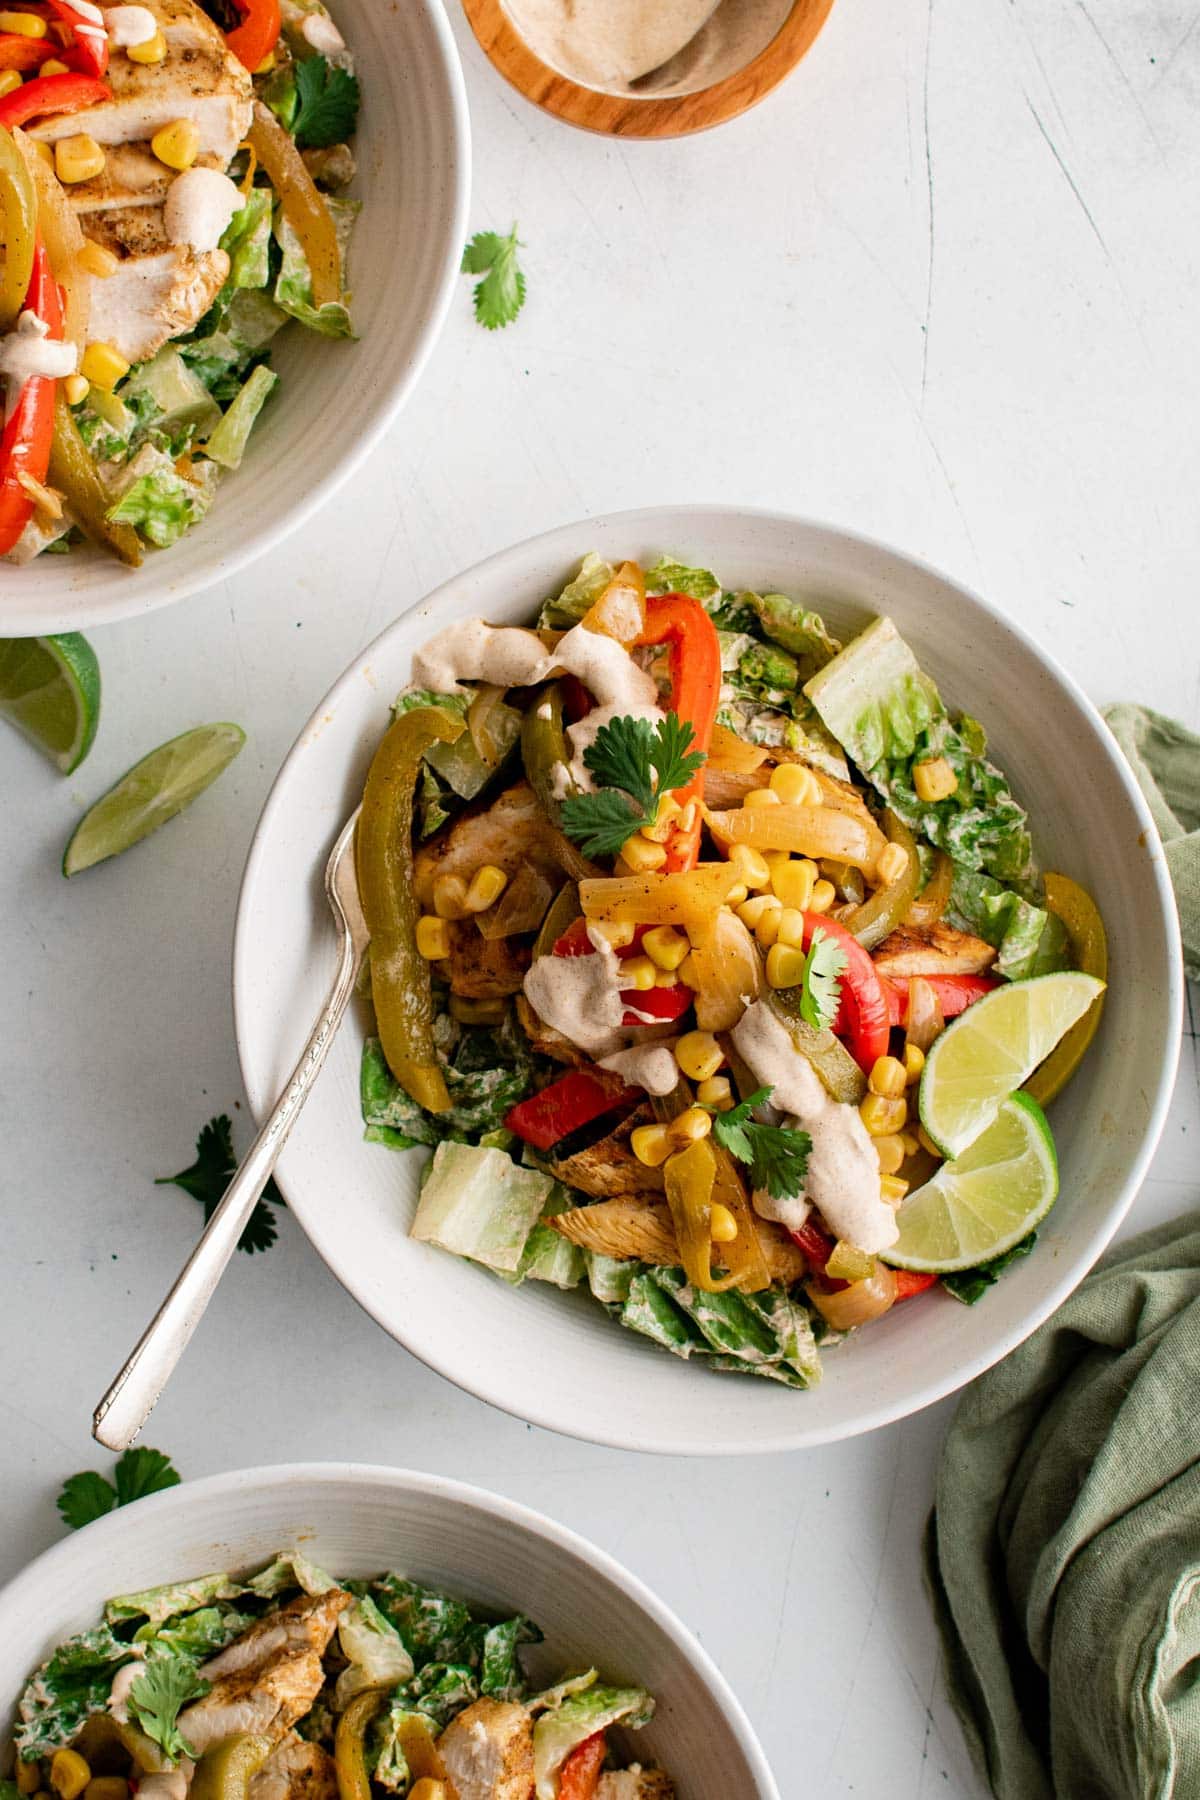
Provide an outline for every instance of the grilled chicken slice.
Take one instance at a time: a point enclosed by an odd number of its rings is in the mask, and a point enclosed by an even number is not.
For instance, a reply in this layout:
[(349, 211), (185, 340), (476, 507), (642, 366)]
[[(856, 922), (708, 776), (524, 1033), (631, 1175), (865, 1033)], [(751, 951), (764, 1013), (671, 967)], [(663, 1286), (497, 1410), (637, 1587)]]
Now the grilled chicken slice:
[(528, 951), (506, 938), (484, 939), (473, 918), (449, 923), (450, 954), (446, 962), (437, 966), (445, 970), (452, 993), (464, 998), (489, 999), (508, 997), (519, 992), (530, 960)]
[[(89, 180), (71, 185), (66, 191), (83, 228), (93, 235), (91, 215), (129, 208), (161, 206), (177, 172), (161, 163), (145, 143), (114, 144), (107, 149), (104, 171)], [(198, 155), (195, 165), (224, 169), (218, 157), (211, 154)]]
[(458, 1800), (532, 1800), (534, 1793), (532, 1728), (527, 1710), (518, 1704), (483, 1698), (467, 1707), (448, 1725), (437, 1741), (437, 1748)]
[(939, 921), (933, 925), (919, 930), (901, 925), (886, 938), (874, 954), (873, 960), (879, 973), (891, 977), (929, 976), (980, 973), (986, 971), (996, 959), (997, 951), (981, 939)]
[(112, 345), (131, 363), (143, 361), (173, 337), (191, 328), (207, 311), (229, 272), (229, 256), (221, 249), (199, 253), (167, 241), (161, 206), (139, 206), (89, 213), (81, 220), (88, 236), (112, 250), (121, 261), (112, 275), (92, 280), (89, 336)]
[(624, 1771), (612, 1771), (602, 1774), (595, 1792), (595, 1800), (675, 1800), (676, 1790), (670, 1777), (662, 1770), (640, 1768), (637, 1764)]
[(215, 159), (213, 166), (225, 168), (250, 126), (253, 95), (250, 73), (228, 50), (222, 33), (193, 0), (147, 0), (167, 43), (167, 56), (161, 64), (139, 64), (120, 52), (111, 57), (107, 75), (113, 99), (79, 111), (48, 118), (30, 128), (30, 136), (49, 143), (84, 132), (104, 146), (146, 143), (161, 127), (185, 117), (199, 128), (201, 154)]
[(561, 871), (555, 853), (555, 835), (527, 782), (522, 781), (500, 794), (489, 807), (465, 812), (446, 829), (416, 852), (416, 893), (423, 908), (431, 907), (434, 880), (441, 874), (457, 874), (467, 881), (485, 862), (500, 867), (511, 877), (527, 862), (557, 884), (561, 881)]
[(254, 1776), (249, 1784), (248, 1800), (337, 1800), (338, 1791), (334, 1760), (320, 1744), (308, 1742), (292, 1732), (285, 1737)]
[[(581, 1247), (618, 1260), (635, 1260), (665, 1267), (679, 1266), (680, 1258), (674, 1224), (666, 1204), (645, 1194), (616, 1198), (557, 1214), (544, 1221), (561, 1235)], [(802, 1279), (808, 1268), (803, 1254), (782, 1228), (756, 1218), (756, 1228), (771, 1280), (789, 1286)], [(721, 1246), (715, 1247), (719, 1262)]]
[(228, 1737), (249, 1732), (280, 1741), (311, 1708), (324, 1683), (322, 1657), (343, 1610), (352, 1603), (352, 1596), (338, 1588), (319, 1596), (302, 1596), (259, 1620), (201, 1670), (212, 1685), (209, 1693), (179, 1714), (180, 1729), (198, 1756)]
[(548, 1170), (564, 1183), (589, 1195), (604, 1198), (663, 1190), (664, 1180), (661, 1168), (652, 1168), (639, 1162), (629, 1146), (633, 1129), (653, 1120), (653, 1111), (647, 1103), (636, 1107), (613, 1131), (596, 1143), (559, 1161), (548, 1155), (543, 1159)]

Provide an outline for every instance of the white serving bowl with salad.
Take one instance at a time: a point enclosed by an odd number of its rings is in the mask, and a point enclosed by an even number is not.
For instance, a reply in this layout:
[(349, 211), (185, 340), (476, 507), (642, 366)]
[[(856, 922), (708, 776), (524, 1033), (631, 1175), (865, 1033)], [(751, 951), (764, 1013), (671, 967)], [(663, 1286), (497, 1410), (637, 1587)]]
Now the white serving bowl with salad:
[(711, 1660), (679, 1622), (634, 1576), (570, 1531), (502, 1497), (430, 1475), (364, 1465), (301, 1464), (225, 1473), (156, 1493), (87, 1526), (34, 1561), (0, 1596), (6, 1626), (0, 1664), (0, 1787), (26, 1793), (34, 1773), (63, 1797), (95, 1777), (115, 1799), (134, 1782), (157, 1794), (236, 1795), (428, 1800), (452, 1782), (466, 1800), (542, 1800), (700, 1800), (704, 1795), (779, 1800), (779, 1792), (745, 1715)]
[(1178, 1053), (1181, 983), (1174, 906), (1149, 817), (1108, 732), (1065, 675), (987, 605), (917, 563), (859, 539), (772, 514), (685, 507), (615, 516), (552, 532), (463, 574), (390, 628), (334, 688), (284, 765), (252, 848), (239, 909), (233, 990), (243, 1071), (254, 1110), (269, 1105), (320, 995), (333, 938), (312, 898), (329, 842), (361, 797), (359, 881), (381, 948), (356, 1028), (348, 1025), (280, 1167), (285, 1191), (318, 1249), (354, 1295), (408, 1348), (471, 1391), (538, 1423), (619, 1446), (696, 1454), (796, 1447), (872, 1428), (948, 1393), (1021, 1341), (1087, 1270), (1121, 1220), (1160, 1131)]
[(0, 155), (7, 250), (0, 292), (0, 358), (10, 401), (0, 468), (0, 627), (8, 636), (62, 631), (148, 611), (228, 576), (278, 543), (329, 496), (372, 449), (419, 377), (451, 298), (466, 230), (470, 132), (460, 64), (444, 10), (433, 0), (419, 0), (386, 17), (357, 0), (161, 0), (96, 7), (88, 0), (19, 0), (0, 39)]

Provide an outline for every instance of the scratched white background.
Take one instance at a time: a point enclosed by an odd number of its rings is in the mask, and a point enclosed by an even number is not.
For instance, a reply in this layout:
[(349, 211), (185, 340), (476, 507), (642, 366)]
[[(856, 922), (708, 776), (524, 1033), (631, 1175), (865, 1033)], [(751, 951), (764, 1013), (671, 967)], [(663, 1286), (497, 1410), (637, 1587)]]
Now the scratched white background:
[[(240, 868), (268, 784), (301, 721), (350, 656), (394, 615), (463, 564), (566, 518), (624, 506), (716, 498), (789, 508), (874, 534), (927, 557), (1011, 609), (1103, 701), (1129, 696), (1200, 723), (1197, 293), (1200, 289), (1200, 9), (1193, 0), (842, 0), (802, 70), (757, 112), (709, 137), (651, 147), (590, 139), (542, 118), (503, 87), (458, 21), (476, 129), (474, 227), (522, 224), (530, 301), (516, 328), (491, 338), (472, 324), (467, 283), (419, 395), (352, 488), (268, 563), (171, 611), (96, 635), (105, 678), (105, 721), (89, 762), (65, 784), (10, 734), (0, 744), (5, 826), (0, 873), (0, 1177), (5, 1193), (0, 1575), (9, 1575), (60, 1533), (52, 1497), (65, 1474), (95, 1462), (89, 1411), (194, 1239), (195, 1203), (150, 1179), (186, 1164), (199, 1124), (240, 1101), (228, 993), (229, 947)], [(947, 1407), (824, 1452), (733, 1464), (625, 1458), (532, 1431), (462, 1396), (396, 1349), (341, 1292), (286, 1218), (276, 1248), (232, 1268), (149, 1433), (188, 1474), (296, 1457), (348, 1457), (420, 1465), (495, 1487), (573, 1523), (645, 1576), (697, 1631), (734, 1683), (762, 1735), (786, 1797), (980, 1795), (940, 1689), (916, 1553)], [(78, 813), (144, 750), (193, 723), (241, 719), (251, 742), (217, 790), (152, 843), (67, 887), (56, 872), (62, 845)], [(1199, 1109), (1193, 1038), (1171, 1121), (1136, 1219), (1147, 1224), (1191, 1202)]]

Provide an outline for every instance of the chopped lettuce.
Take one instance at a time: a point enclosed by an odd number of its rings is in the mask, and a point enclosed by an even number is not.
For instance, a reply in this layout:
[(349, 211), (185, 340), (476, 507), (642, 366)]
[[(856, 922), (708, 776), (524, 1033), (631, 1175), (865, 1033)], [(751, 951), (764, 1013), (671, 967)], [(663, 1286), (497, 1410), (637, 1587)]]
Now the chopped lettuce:
[(538, 621), (539, 629), (565, 630), (578, 623), (612, 580), (615, 572), (611, 565), (592, 551), (584, 556), (577, 575), (567, 584), (556, 598), (547, 599), (543, 604)]
[(260, 365), (254, 369), (237, 395), (210, 433), (204, 446), (204, 454), (228, 470), (240, 467), (250, 432), (264, 404), (278, 382), (278, 377), (267, 367)]
[(837, 655), (842, 646), (829, 633), (820, 615), (781, 593), (759, 594), (748, 592), (736, 597), (751, 609), (765, 635), (774, 643), (800, 660), (807, 676), (813, 674)]
[[(275, 281), (273, 297), (278, 306), (313, 330), (330, 337), (348, 339), (354, 337), (349, 311), (344, 300), (327, 302), (318, 309), (313, 304), (311, 273), (298, 235), (278, 207), (273, 230), (281, 252), (280, 269)], [(341, 251), (344, 288), (349, 237), (360, 206), (359, 202), (327, 197), (326, 204), (332, 216)]]
[(573, 1198), (561, 1184), (555, 1183), (539, 1218), (528, 1236), (516, 1274), (504, 1278), (516, 1286), (526, 1280), (540, 1280), (565, 1290), (574, 1289), (583, 1278), (587, 1266), (584, 1251), (556, 1232), (544, 1221), (556, 1214), (571, 1209)]
[(395, 1628), (418, 1669), (430, 1662), (445, 1663), (461, 1659), (460, 1653), (472, 1629), (472, 1615), (469, 1607), (457, 1597), (421, 1585), (395, 1572), (390, 1572), (372, 1585), (373, 1598)]
[(384, 1138), (375, 1138), (401, 1150), (421, 1144), (432, 1146), (440, 1140), (436, 1123), (410, 1097), (392, 1075), (377, 1037), (368, 1037), (364, 1043), (360, 1068), (360, 1094), (362, 1115), (369, 1132), (383, 1130), (390, 1134)]
[(325, 1571), (295, 1551), (279, 1557), (247, 1581), (240, 1592), (271, 1599), (292, 1588), (297, 1588), (311, 1596), (318, 1596), (328, 1592), (338, 1586), (337, 1581)]
[(250, 1618), (230, 1603), (199, 1608), (193, 1612), (180, 1614), (157, 1629), (148, 1622), (134, 1634), (134, 1642), (153, 1642), (156, 1646), (174, 1652), (182, 1652), (202, 1660), (224, 1648), (250, 1624)]
[[(485, 763), (476, 749), (469, 733), (465, 731), (452, 743), (438, 743), (425, 753), (424, 761), (461, 800), (474, 799), (495, 772), (495, 768)], [(442, 694), (411, 687), (400, 694), (392, 707), (397, 716), (416, 707), (435, 706), (465, 719), (472, 697), (470, 693)], [(502, 702), (493, 709), (488, 721), (502, 760), (514, 746), (520, 733), (521, 713)]]
[[(801, 1379), (797, 1385), (807, 1385), (820, 1379), (819, 1358), (807, 1311), (785, 1293), (771, 1288), (762, 1294), (706, 1293), (688, 1283), (682, 1271), (674, 1269), (656, 1270), (657, 1283), (696, 1324), (711, 1349), (721, 1358), (732, 1358), (734, 1365), (763, 1375), (775, 1371), (777, 1379), (788, 1379), (779, 1371), (788, 1370)], [(729, 1367), (723, 1360), (718, 1366)]]
[(483, 1635), (480, 1653), (479, 1678), (480, 1693), (499, 1700), (514, 1702), (522, 1699), (527, 1691), (527, 1684), (519, 1656), (520, 1645), (541, 1642), (542, 1632), (529, 1620), (520, 1614), (510, 1619), (488, 1626)]
[(147, 442), (123, 471), (118, 499), (107, 511), (109, 521), (131, 524), (152, 544), (163, 549), (174, 543), (190, 527), (204, 518), (216, 489), (217, 467), (201, 462), (194, 464), (191, 478), (181, 475), (170, 458), (155, 446)]
[[(804, 690), (824, 722), (879, 793), (906, 823), (961, 864), (1023, 887), (1033, 879), (1033, 858), (1026, 814), (1012, 794), (1004, 775), (985, 758), (986, 737), (977, 721), (963, 716), (956, 725), (944, 708), (935, 684), (922, 670), (891, 620), (880, 616), (807, 683)], [(956, 792), (942, 802), (922, 802), (913, 785), (913, 768), (918, 762), (946, 758), (959, 778)]]
[(266, 287), (269, 277), (269, 250), (271, 241), (274, 194), (270, 187), (253, 187), (243, 207), (233, 215), (219, 245), (230, 257), (230, 270), (225, 284), (227, 289), (260, 289)]
[(1037, 1241), (1036, 1230), (1003, 1254), (977, 1267), (944, 1275), (941, 1279), (941, 1285), (958, 1300), (967, 1305), (974, 1305), (1013, 1263), (1023, 1258), (1031, 1252)]
[(414, 1238), (476, 1261), (498, 1272), (514, 1274), (519, 1270), (525, 1245), (548, 1200), (554, 1184), (549, 1177), (517, 1165), (501, 1150), (443, 1141), (426, 1169), (418, 1208), (410, 1232)]
[(674, 1303), (656, 1278), (662, 1271), (643, 1269), (631, 1279), (627, 1296), (619, 1312), (622, 1324), (684, 1359), (697, 1352), (705, 1353), (709, 1347), (703, 1335)]
[(405, 1696), (410, 1709), (425, 1714), (442, 1730), (456, 1714), (479, 1698), (480, 1690), (475, 1670), (466, 1664), (430, 1662), (406, 1685)]
[(629, 1297), (631, 1285), (641, 1266), (637, 1261), (614, 1259), (589, 1249), (585, 1254), (588, 1283), (593, 1297), (607, 1305), (623, 1306)]
[(682, 593), (706, 603), (721, 594), (721, 584), (711, 571), (690, 566), (664, 556), (646, 571), (646, 584), (648, 593)]
[[(191, 339), (180, 346), (180, 353), (217, 402), (226, 403), (235, 397), (250, 366), (265, 355), (271, 339), (288, 321), (288, 316), (264, 291), (242, 288), (235, 292), (219, 324), (208, 315)], [(209, 321), (213, 327), (206, 332), (202, 328)]]
[(214, 1573), (183, 1582), (165, 1585), (112, 1598), (105, 1605), (105, 1619), (111, 1625), (135, 1618), (142, 1618), (154, 1633), (168, 1621), (210, 1606), (214, 1601), (234, 1599), (243, 1590), (224, 1573)]
[(120, 401), (134, 414), (135, 426), (129, 441), (150, 440), (175, 457), (183, 453), (197, 437), (203, 437), (219, 419), (219, 409), (201, 380), (185, 362), (174, 345), (164, 345), (153, 358), (134, 369), (120, 387)]
[(567, 1757), (584, 1740), (619, 1723), (632, 1730), (647, 1724), (654, 1712), (654, 1700), (646, 1690), (633, 1688), (620, 1689), (597, 1683), (563, 1699), (561, 1703), (542, 1712), (535, 1722), (533, 1730), (533, 1754), (536, 1800), (557, 1800), (559, 1773)]
[(112, 1679), (117, 1669), (141, 1653), (115, 1636), (106, 1624), (78, 1634), (59, 1645), (28, 1682), (20, 1698), (14, 1740), (19, 1756), (28, 1762), (70, 1744), (90, 1713), (105, 1709)]
[(414, 1662), (395, 1627), (368, 1595), (361, 1595), (341, 1616), (338, 1627), (339, 1645), (348, 1665), (339, 1673), (334, 1693), (334, 1708), (342, 1712), (356, 1694), (368, 1688), (389, 1687), (408, 1681), (414, 1673)]
[(948, 910), (952, 924), (979, 937), (999, 950), (993, 971), (1013, 981), (1070, 967), (1068, 938), (1061, 920), (988, 876), (955, 863)]

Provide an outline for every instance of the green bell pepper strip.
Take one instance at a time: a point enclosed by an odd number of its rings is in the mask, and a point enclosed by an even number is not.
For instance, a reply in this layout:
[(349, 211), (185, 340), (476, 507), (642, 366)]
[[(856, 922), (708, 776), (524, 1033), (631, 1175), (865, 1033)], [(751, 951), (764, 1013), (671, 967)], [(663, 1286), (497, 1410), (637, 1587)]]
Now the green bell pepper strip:
[[(1060, 874), (1049, 873), (1044, 877), (1045, 907), (1063, 921), (1076, 969), (1106, 981), (1108, 969), (1107, 940), (1101, 915), (1089, 893), (1073, 880)], [(1058, 1094), (1074, 1074), (1087, 1051), (1098, 1028), (1104, 1000), (1104, 994), (1098, 996), (1086, 1014), (1071, 1027), (1025, 1085), (1026, 1090), (1043, 1108)]]
[(264, 1735), (242, 1734), (217, 1744), (199, 1759), (189, 1793), (189, 1800), (247, 1800), (250, 1782), (274, 1749), (273, 1741)]
[(381, 1044), (392, 1075), (416, 1103), (432, 1114), (449, 1110), (450, 1100), (434, 1046), (432, 990), (429, 965), (419, 954), (415, 943), (418, 912), (412, 839), (414, 793), (425, 751), (437, 742), (453, 743), (465, 729), (463, 720), (438, 707), (418, 707), (395, 718), (379, 746), (368, 773), (356, 836), (356, 863), (361, 903), (371, 938), (369, 951), (372, 993)]
[(32, 274), (37, 224), (37, 201), (33, 180), (9, 130), (0, 129), (0, 230), (3, 234), (4, 256), (0, 269), (0, 331), (7, 331), (13, 326), (22, 307)]
[(87, 536), (112, 552), (127, 566), (139, 567), (143, 559), (136, 530), (130, 525), (108, 521), (107, 512), (112, 500), (83, 441), (61, 384), (55, 394), (53, 432), (48, 470), (49, 483), (62, 494), (69, 510)]
[(520, 739), (522, 760), (528, 780), (544, 813), (557, 834), (557, 857), (565, 872), (575, 881), (595, 876), (601, 872), (563, 833), (561, 820), (562, 800), (577, 789), (569, 781), (559, 789), (563, 774), (569, 769), (570, 757), (563, 721), (563, 691), (560, 683), (553, 682), (543, 690), (526, 709), (522, 717)]
[(807, 1024), (799, 1015), (801, 987), (784, 990), (768, 990), (764, 996), (767, 1003), (786, 1026), (795, 1048), (811, 1065), (832, 1098), (839, 1102), (857, 1106), (867, 1092), (866, 1075), (850, 1052), (831, 1030), (818, 1030)]
[(883, 815), (884, 829), (890, 842), (898, 845), (905, 851), (907, 859), (904, 871), (895, 882), (880, 887), (862, 904), (843, 921), (856, 940), (868, 951), (877, 947), (905, 918), (917, 894), (920, 880), (920, 861), (915, 838), (904, 823), (889, 808)]

